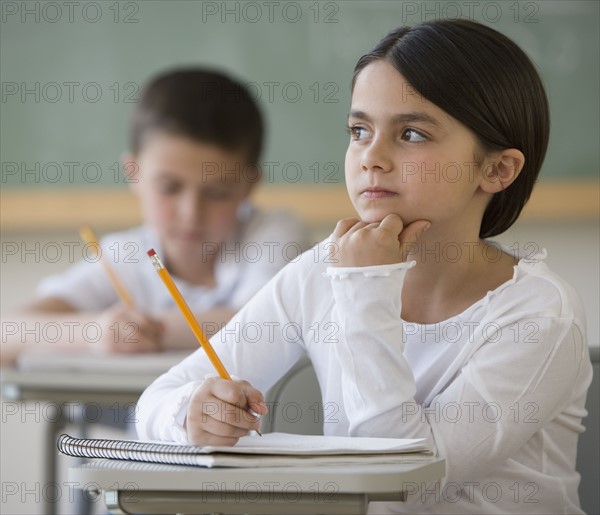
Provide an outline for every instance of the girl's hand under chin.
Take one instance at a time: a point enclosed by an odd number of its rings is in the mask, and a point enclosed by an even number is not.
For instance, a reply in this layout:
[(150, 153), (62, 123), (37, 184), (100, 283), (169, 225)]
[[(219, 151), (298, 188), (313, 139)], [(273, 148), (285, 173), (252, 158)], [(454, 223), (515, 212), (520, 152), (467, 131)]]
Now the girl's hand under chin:
[(389, 214), (380, 222), (369, 223), (354, 219), (343, 219), (338, 222), (331, 238), (332, 244), (329, 249), (331, 267), (360, 267), (398, 263), (406, 261), (408, 254), (422, 234), (431, 226), (430, 222), (425, 220), (418, 220), (405, 227), (400, 217), (395, 214)]

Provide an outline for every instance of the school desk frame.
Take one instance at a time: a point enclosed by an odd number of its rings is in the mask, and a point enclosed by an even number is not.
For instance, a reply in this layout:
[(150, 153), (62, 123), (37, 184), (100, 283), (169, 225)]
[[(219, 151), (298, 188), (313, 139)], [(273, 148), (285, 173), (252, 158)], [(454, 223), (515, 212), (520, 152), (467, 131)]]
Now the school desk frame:
[(422, 462), (376, 465), (262, 468), (208, 468), (154, 464), (115, 460), (99, 460), (69, 468), (69, 482), (87, 487), (87, 496), (100, 498), (101, 493), (109, 513), (146, 515), (169, 514), (202, 515), (214, 513), (225, 515), (266, 515), (270, 514), (303, 515), (319, 514), (328, 515), (355, 515), (365, 514), (370, 501), (404, 501), (407, 493), (414, 485), (435, 482), (444, 476), (446, 462), (442, 459), (433, 458)]
[[(69, 409), (74, 405), (81, 406), (93, 403), (104, 406), (135, 404), (142, 393), (157, 377), (186, 356), (187, 352), (170, 352), (143, 359), (144, 367), (129, 368), (121, 366), (114, 362), (115, 356), (80, 353), (68, 353), (32, 354), (24, 355), (21, 363), (27, 368), (23, 369), (6, 368), (1, 370), (0, 379), (2, 396), (5, 401), (19, 402), (36, 401), (50, 403), (45, 407), (54, 409), (45, 409), (44, 440), (42, 453), (43, 473), (43, 484), (58, 483), (58, 452), (56, 446), (57, 437), (65, 428), (67, 424), (73, 424), (84, 431), (87, 423), (82, 417), (79, 410)], [(45, 500), (44, 513), (48, 515), (57, 514), (58, 503), (51, 500)], [(81, 505), (76, 507), (78, 515), (87, 514), (87, 506)]]
[[(135, 403), (146, 387), (155, 379), (157, 374), (140, 374), (136, 375), (74, 372), (68, 373), (64, 371), (44, 372), (25, 372), (12, 369), (3, 369), (1, 380), (2, 397), (7, 401), (17, 402), (36, 401), (48, 402), (56, 406), (55, 411), (45, 410), (44, 439), (42, 454), (43, 469), (43, 484), (57, 484), (58, 473), (58, 452), (56, 448), (57, 437), (63, 431), (67, 424), (80, 424), (85, 421), (70, 417), (72, 410), (63, 408), (70, 403), (84, 404), (93, 403), (109, 406), (115, 403)], [(46, 500), (44, 509), (44, 513), (51, 515), (58, 513), (58, 504), (50, 500)], [(82, 506), (77, 508), (82, 512), (86, 509)]]

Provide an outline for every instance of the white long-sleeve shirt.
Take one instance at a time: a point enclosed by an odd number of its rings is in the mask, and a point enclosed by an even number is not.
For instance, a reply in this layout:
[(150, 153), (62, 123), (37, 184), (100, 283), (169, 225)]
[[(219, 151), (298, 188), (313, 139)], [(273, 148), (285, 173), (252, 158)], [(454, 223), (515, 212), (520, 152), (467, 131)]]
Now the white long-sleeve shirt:
[[(412, 263), (356, 268), (329, 268), (325, 242), (305, 253), (297, 262), (287, 265), (211, 341), (229, 372), (246, 380), (264, 393), (305, 353), (311, 358), (326, 405), (338, 409), (325, 420), (324, 434), (428, 439), (433, 450), (446, 459), (447, 475), (435, 485), (413, 484), (404, 486), (409, 493), (405, 503), (371, 503), (369, 513), (581, 513), (577, 491), (580, 476), (575, 472), (577, 434), (583, 430), (584, 404), (592, 373), (586, 342), (584, 312), (575, 291), (549, 270), (540, 254), (518, 261), (512, 278), (458, 315), (437, 324), (414, 324), (400, 319), (402, 282)], [(137, 431), (141, 439), (187, 441), (183, 426), (191, 393), (213, 369), (203, 351), (199, 350), (156, 380), (139, 400)]]

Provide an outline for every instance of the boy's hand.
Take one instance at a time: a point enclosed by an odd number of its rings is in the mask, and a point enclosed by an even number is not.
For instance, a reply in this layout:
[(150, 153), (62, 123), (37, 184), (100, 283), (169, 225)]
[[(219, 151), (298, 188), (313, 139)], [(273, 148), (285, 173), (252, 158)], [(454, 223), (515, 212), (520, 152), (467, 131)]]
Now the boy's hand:
[(334, 267), (361, 267), (405, 262), (412, 246), (413, 251), (416, 242), (421, 235), (431, 224), (425, 220), (418, 220), (405, 227), (400, 217), (395, 214), (389, 214), (379, 223), (368, 223), (355, 219), (343, 219), (338, 222), (332, 236), (332, 241), (330, 261)]
[(102, 332), (99, 340), (87, 342), (93, 349), (102, 352), (136, 353), (141, 352), (159, 352), (162, 347), (161, 341), (164, 330), (162, 323), (136, 309), (130, 308), (122, 304), (118, 304), (104, 311), (98, 321)]
[(211, 445), (232, 446), (236, 444), (239, 438), (245, 435), (251, 430), (258, 430), (260, 426), (260, 419), (253, 415), (250, 410), (259, 415), (267, 414), (267, 410), (262, 393), (254, 388), (246, 381), (236, 381), (213, 377), (205, 380), (194, 392), (189, 402), (186, 421), (186, 428), (188, 440), (192, 445)]

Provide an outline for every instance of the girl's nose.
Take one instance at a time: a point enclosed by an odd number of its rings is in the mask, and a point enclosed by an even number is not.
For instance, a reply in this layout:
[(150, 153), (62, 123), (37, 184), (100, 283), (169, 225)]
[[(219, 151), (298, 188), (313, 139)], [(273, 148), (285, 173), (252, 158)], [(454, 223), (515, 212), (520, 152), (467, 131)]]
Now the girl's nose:
[(391, 152), (387, 143), (381, 140), (381, 138), (374, 138), (370, 145), (363, 150), (361, 157), (361, 168), (363, 172), (372, 171), (386, 173), (392, 170), (393, 166), (393, 162), (391, 156)]

